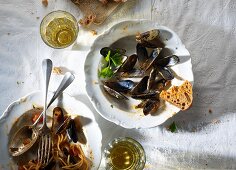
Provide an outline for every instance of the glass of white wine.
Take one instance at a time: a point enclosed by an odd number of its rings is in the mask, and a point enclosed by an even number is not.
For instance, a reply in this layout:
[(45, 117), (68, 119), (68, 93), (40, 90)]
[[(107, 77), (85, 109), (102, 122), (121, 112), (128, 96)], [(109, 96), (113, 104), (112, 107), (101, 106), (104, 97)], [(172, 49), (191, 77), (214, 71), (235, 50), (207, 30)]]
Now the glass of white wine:
[(143, 148), (140, 143), (133, 139), (128, 137), (119, 137), (121, 138), (116, 138), (108, 144), (108, 145), (104, 150), (104, 156), (107, 170), (143, 170), (146, 162), (146, 157), (145, 152)]
[(47, 45), (53, 48), (65, 48), (73, 44), (75, 41), (77, 37), (79, 28), (75, 17), (71, 14), (65, 11), (57, 10), (59, 11), (54, 11), (45, 16), (42, 21), (40, 27), (40, 33), (43, 40)]

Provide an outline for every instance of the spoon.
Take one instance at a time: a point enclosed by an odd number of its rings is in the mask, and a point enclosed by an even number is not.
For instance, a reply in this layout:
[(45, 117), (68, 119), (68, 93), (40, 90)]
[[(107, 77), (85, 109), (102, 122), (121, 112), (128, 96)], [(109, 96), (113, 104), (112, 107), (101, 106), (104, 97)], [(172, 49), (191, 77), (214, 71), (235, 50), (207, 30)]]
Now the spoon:
[[(43, 111), (38, 118), (34, 123), (33, 125), (28, 125), (24, 126), (16, 132), (9, 144), (9, 151), (12, 156), (18, 156), (24, 153), (31, 148), (36, 141), (39, 135), (39, 129), (37, 128), (36, 127), (40, 119), (43, 115)], [(68, 72), (69, 73), (66, 73), (61, 83), (58, 88), (54, 94), (47, 107), (47, 110), (50, 106), (58, 96), (60, 96), (65, 89), (72, 83), (75, 77), (74, 76), (74, 75)]]

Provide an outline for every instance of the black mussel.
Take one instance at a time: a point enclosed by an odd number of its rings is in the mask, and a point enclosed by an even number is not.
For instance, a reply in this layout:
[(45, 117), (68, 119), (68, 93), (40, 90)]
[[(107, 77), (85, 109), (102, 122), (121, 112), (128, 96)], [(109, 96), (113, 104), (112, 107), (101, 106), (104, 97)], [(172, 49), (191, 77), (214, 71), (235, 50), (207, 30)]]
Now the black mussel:
[(174, 79), (174, 75), (171, 70), (167, 67), (157, 67), (160, 74), (165, 80), (170, 80)]
[(158, 74), (159, 74), (157, 68), (153, 68), (150, 73), (150, 74), (147, 85), (147, 90), (151, 90), (155, 84), (155, 81)]
[(127, 58), (122, 64), (119, 68), (117, 72), (127, 72), (131, 71), (134, 67), (137, 61), (138, 56), (135, 54), (132, 55), (128, 57)]
[(119, 80), (115, 81), (104, 81), (103, 84), (104, 84), (110, 88), (118, 92), (122, 92), (125, 93), (129, 92), (134, 86), (134, 82), (130, 80)]
[(160, 31), (157, 29), (153, 29), (155, 30), (152, 30), (136, 35), (136, 41), (142, 45), (142, 46), (150, 48), (162, 48), (164, 47), (164, 43), (160, 40)]
[(142, 46), (138, 43), (136, 46), (136, 52), (138, 57), (138, 61), (141, 68), (143, 68), (143, 64), (149, 59), (148, 53), (146, 48)]
[(160, 49), (159, 48), (155, 48), (155, 50), (154, 48), (150, 55), (150, 58), (154, 58), (158, 57), (159, 53), (160, 53)]
[(123, 55), (127, 52), (126, 51), (125, 49), (121, 49), (117, 48), (118, 49), (113, 49), (109, 47), (105, 47), (100, 50), (100, 54), (105, 57), (106, 57), (109, 51), (111, 51), (111, 56), (115, 55), (117, 53)]
[(146, 77), (143, 77), (139, 83), (135, 86), (134, 87), (131, 91), (131, 93), (132, 95), (144, 93), (147, 89), (147, 81), (148, 83), (149, 76), (144, 76)]
[[(156, 83), (155, 87), (152, 89), (159, 91), (161, 91), (165, 88), (167, 80), (163, 79), (159, 80), (156, 82)], [(168, 79), (168, 81), (169, 81), (169, 80)]]
[(75, 123), (73, 119), (71, 119), (68, 126), (67, 130), (67, 134), (70, 141), (71, 139), (75, 144), (78, 140), (78, 136), (76, 127)]
[(58, 107), (55, 107), (53, 110), (53, 114), (52, 127), (52, 132), (53, 132), (55, 133), (58, 129), (64, 122), (64, 114), (62, 108)]
[(151, 69), (152, 64), (156, 59), (157, 58), (160, 51), (161, 50), (157, 48), (155, 49), (154, 49), (148, 58), (149, 59), (147, 59), (143, 62), (140, 64), (140, 69), (144, 70), (145, 71), (149, 70), (150, 67)]
[(174, 55), (174, 51), (168, 48), (162, 48), (158, 56), (158, 59), (160, 59), (164, 58), (168, 56)]
[(104, 88), (107, 93), (112, 96), (118, 99), (123, 99), (128, 100), (128, 98), (124, 95), (120, 93), (105, 85), (103, 85)]
[(145, 71), (144, 70), (134, 69), (128, 72), (126, 72), (119, 74), (119, 77), (124, 78), (140, 78), (144, 76), (145, 75)]
[(131, 95), (132, 98), (140, 100), (154, 98), (158, 98), (159, 93), (156, 91), (151, 91), (153, 92), (144, 93), (133, 95)]
[(143, 109), (144, 116), (145, 115), (152, 114), (156, 112), (160, 106), (160, 100), (158, 99), (149, 99), (146, 103)]
[[(157, 57), (156, 57), (152, 60), (151, 61), (150, 63), (145, 66), (145, 70), (148, 70), (152, 67), (160, 66), (164, 67), (168, 67), (172, 66), (176, 64), (180, 61), (178, 56), (174, 55), (172, 50), (171, 50), (167, 48), (163, 48), (160, 52)], [(152, 55), (156, 56), (155, 51), (154, 53), (153, 51), (154, 54)]]
[(64, 130), (68, 128), (66, 127), (68, 127), (71, 120), (71, 118), (69, 115), (60, 126), (56, 129), (55, 134), (58, 134), (62, 132)]
[(155, 67), (155, 66), (170, 67), (175, 65), (180, 61), (178, 56), (174, 55), (170, 55), (172, 56), (168, 56), (164, 58), (160, 59), (155, 62), (153, 66)]

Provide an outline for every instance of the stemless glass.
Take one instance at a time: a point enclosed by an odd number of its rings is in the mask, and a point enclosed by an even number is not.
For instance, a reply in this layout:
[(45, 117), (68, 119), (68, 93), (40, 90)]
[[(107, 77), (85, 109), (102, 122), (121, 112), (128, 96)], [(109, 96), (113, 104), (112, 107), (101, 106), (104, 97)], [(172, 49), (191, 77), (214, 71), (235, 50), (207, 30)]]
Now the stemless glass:
[(108, 144), (104, 151), (104, 156), (107, 170), (143, 170), (146, 162), (146, 158), (144, 149), (143, 148), (140, 143), (133, 139), (128, 137), (119, 137), (121, 138), (116, 138)]
[(59, 11), (54, 11), (45, 16), (42, 21), (40, 27), (40, 33), (43, 40), (47, 45), (53, 48), (65, 48), (73, 44), (75, 41), (77, 37), (79, 28), (75, 17), (71, 14), (65, 11), (57, 10)]

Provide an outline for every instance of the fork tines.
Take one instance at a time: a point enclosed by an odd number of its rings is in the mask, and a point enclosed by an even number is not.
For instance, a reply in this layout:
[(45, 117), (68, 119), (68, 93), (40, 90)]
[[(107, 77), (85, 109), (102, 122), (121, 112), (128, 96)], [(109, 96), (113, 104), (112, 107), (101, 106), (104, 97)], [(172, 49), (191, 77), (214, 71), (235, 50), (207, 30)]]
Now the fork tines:
[(42, 135), (41, 138), (39, 145), (37, 159), (38, 157), (38, 162), (42, 164), (44, 166), (46, 166), (48, 163), (50, 158), (51, 148), (51, 135), (49, 134), (45, 135)]

